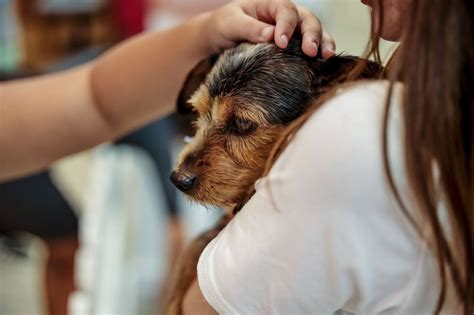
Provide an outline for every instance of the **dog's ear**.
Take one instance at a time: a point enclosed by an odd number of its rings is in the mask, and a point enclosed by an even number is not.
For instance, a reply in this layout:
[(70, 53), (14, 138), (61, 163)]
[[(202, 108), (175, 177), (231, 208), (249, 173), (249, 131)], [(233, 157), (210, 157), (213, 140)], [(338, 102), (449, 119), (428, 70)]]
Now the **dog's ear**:
[[(312, 89), (314, 97), (326, 91), (333, 86), (348, 81), (352, 81), (362, 79), (376, 79), (385, 77), (385, 73), (384, 68), (381, 64), (354, 56), (336, 55), (325, 60), (321, 57), (321, 50), (319, 50), (317, 57), (310, 57), (304, 54), (301, 49), (302, 41), (300, 34), (295, 33), (285, 51), (290, 54), (298, 57), (304, 59), (313, 75)], [(361, 71), (356, 77), (352, 77), (352, 72), (356, 67), (360, 67)]]
[(198, 63), (194, 68), (188, 75), (181, 89), (177, 102), (177, 109), (178, 113), (183, 114), (190, 114), (193, 110), (188, 101), (193, 94), (200, 86), (205, 80), (208, 74), (211, 70), (221, 54), (214, 54)]
[[(313, 91), (317, 94), (324, 92), (336, 84), (342, 83), (348, 81), (363, 79), (377, 79), (384, 78), (385, 74), (384, 67), (380, 64), (375, 62), (362, 59), (358, 57), (337, 55), (325, 60), (319, 60), (312, 64), (312, 70), (314, 74)], [(360, 66), (362, 71), (355, 77), (351, 77), (352, 70)]]

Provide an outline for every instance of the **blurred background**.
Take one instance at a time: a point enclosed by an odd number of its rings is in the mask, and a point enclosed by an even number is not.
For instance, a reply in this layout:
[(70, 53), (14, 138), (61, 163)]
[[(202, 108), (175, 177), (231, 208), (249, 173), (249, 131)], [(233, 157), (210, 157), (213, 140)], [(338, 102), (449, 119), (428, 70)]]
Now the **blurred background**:
[[(117, 141), (60, 161), (47, 171), (7, 183), (0, 183), (0, 315), (60, 314), (153, 314), (157, 312), (171, 268), (186, 242), (213, 224), (220, 216), (219, 209), (205, 209), (189, 203), (170, 185), (168, 177), (178, 153), (183, 145), (181, 130), (183, 123), (178, 115), (171, 115)], [(4, 81), (59, 71), (93, 60), (112, 45), (138, 33), (165, 29), (181, 22), (200, 12), (211, 10), (229, 1), (223, 0), (0, 0), (0, 80)], [(308, 0), (296, 2), (313, 10), (336, 40), (338, 52), (359, 55), (363, 53), (369, 37), (370, 15), (369, 10), (356, 0)], [(387, 43), (382, 43), (382, 53), (386, 54), (394, 47)]]

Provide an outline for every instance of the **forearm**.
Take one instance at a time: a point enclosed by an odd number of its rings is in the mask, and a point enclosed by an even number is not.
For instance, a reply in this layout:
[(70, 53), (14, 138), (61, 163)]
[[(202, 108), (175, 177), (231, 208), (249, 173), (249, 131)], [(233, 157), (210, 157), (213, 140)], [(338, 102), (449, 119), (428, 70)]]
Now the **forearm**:
[(112, 127), (120, 132), (125, 132), (166, 114), (173, 110), (181, 86), (190, 70), (202, 59), (211, 53), (207, 40), (200, 38), (205, 33), (202, 29), (204, 25), (202, 16), (185, 24), (165, 32), (148, 34), (133, 39), (118, 46), (96, 62), (91, 74), (92, 90), (97, 107)]
[[(183, 304), (185, 297), (197, 278), (197, 265), (200, 256), (208, 244), (221, 232), (231, 219), (230, 216), (225, 215), (212, 229), (204, 233), (192, 241), (182, 253), (178, 262), (173, 271), (174, 274), (173, 279), (169, 286), (167, 294), (168, 296), (165, 300), (164, 307), (161, 312), (163, 314), (170, 315), (183, 313)], [(191, 305), (195, 304), (191, 299)], [(197, 314), (191, 312), (189, 314)], [(206, 301), (200, 301), (204, 303)]]
[[(9, 82), (0, 84), (0, 181), (30, 173), (45, 167), (58, 158), (87, 148), (98, 142), (98, 138), (105, 139), (112, 134), (95, 109), (89, 87), (89, 81), (91, 65), (85, 65), (72, 70), (56, 74)], [(90, 125), (92, 128), (83, 128)]]

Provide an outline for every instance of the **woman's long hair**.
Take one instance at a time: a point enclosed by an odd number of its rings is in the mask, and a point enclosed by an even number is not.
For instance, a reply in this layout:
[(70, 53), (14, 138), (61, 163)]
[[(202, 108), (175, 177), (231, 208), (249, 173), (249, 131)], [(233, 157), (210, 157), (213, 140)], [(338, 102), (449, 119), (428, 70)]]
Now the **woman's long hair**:
[[(473, 165), (472, 125), (474, 102), (474, 2), (470, 0), (413, 0), (400, 45), (388, 65), (391, 84), (386, 103), (383, 128), (381, 134), (385, 171), (392, 190), (406, 216), (430, 245), (437, 260), (441, 287), (435, 313), (440, 313), (446, 298), (449, 282), (453, 284), (458, 297), (463, 304), (463, 314), (474, 315), (474, 250), (473, 187), (472, 183)], [(388, 157), (387, 131), (391, 96), (393, 85), (396, 81), (404, 83), (402, 104), (405, 160), (410, 187), (416, 199), (417, 209), (429, 228), (427, 234), (411, 216), (401, 198), (393, 179)], [(292, 123), (276, 144), (267, 163), (266, 174), (294, 134), (322, 104), (335, 94), (331, 91), (322, 97), (301, 117)], [(377, 29), (381, 29), (383, 19), (380, 1), (374, 9), (380, 11), (379, 26), (372, 25), (372, 39), (368, 47), (367, 56), (380, 60)], [(443, 219), (438, 211), (441, 201), (446, 208), (447, 219)], [(362, 62), (354, 71), (353, 76), (364, 67)]]

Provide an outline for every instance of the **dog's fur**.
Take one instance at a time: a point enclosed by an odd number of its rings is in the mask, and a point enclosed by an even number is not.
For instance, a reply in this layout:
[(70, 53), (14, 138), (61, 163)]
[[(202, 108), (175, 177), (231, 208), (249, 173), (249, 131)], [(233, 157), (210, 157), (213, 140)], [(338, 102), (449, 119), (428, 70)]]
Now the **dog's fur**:
[[(308, 57), (301, 52), (301, 40), (293, 39), (287, 49), (281, 49), (272, 44), (243, 44), (222, 54), (218, 60), (215, 56), (201, 63), (190, 75), (184, 87), (178, 103), (180, 112), (197, 112), (196, 131), (194, 139), (182, 152), (177, 166), (171, 176), (172, 181), (192, 199), (201, 203), (214, 205), (227, 208), (232, 207), (239, 209), (252, 196), (254, 183), (263, 173), (266, 161), (278, 137), (291, 122), (304, 113), (317, 97), (339, 83), (346, 81), (348, 73), (355, 67), (359, 59), (351, 56), (336, 56), (326, 60)], [(210, 232), (203, 238), (197, 241), (182, 261), (193, 268), (191, 272), (182, 272), (187, 268), (181, 268), (181, 278), (173, 293), (173, 301), (168, 305), (166, 313), (181, 313), (181, 302), (189, 285), (195, 277), (195, 270), (198, 257), (207, 244), (225, 224), (221, 223), (218, 228)], [(367, 62), (363, 72), (358, 78), (379, 78), (383, 72), (383, 67), (377, 63)], [(181, 181), (191, 179), (192, 184), (183, 186)], [(192, 93), (190, 100), (191, 108), (185, 103)]]
[[(194, 140), (182, 152), (173, 179), (176, 184), (179, 180), (179, 175), (183, 173), (194, 177), (193, 187), (186, 192), (189, 197), (202, 203), (226, 207), (238, 205), (245, 201), (256, 180), (261, 176), (265, 162), (277, 138), (288, 124), (303, 113), (319, 95), (335, 84), (344, 80), (344, 76), (355, 66), (357, 59), (353, 57), (337, 56), (325, 61), (318, 58), (311, 58), (304, 55), (299, 46), (301, 41), (293, 40), (287, 49), (280, 49), (272, 44), (243, 44), (224, 53), (219, 59), (205, 81), (192, 96), (190, 102), (194, 111), (199, 115), (196, 124), (197, 130)], [(363, 76), (372, 78), (380, 74), (381, 68), (378, 64), (369, 63)], [(205, 71), (200, 67), (196, 74), (201, 77)], [(194, 75), (189, 80), (196, 80)], [(191, 86), (197, 84), (190, 81)]]

